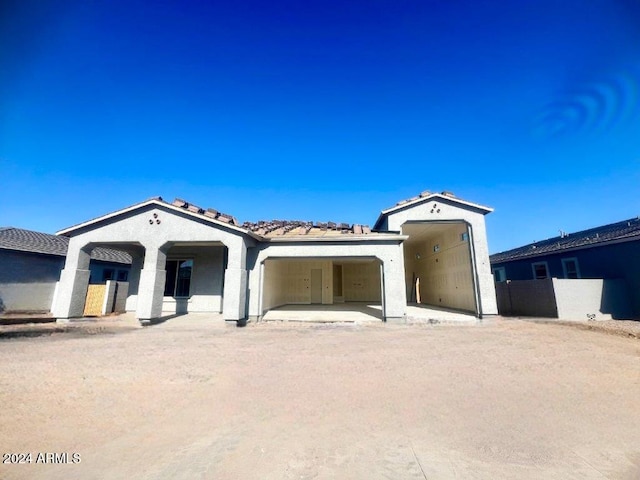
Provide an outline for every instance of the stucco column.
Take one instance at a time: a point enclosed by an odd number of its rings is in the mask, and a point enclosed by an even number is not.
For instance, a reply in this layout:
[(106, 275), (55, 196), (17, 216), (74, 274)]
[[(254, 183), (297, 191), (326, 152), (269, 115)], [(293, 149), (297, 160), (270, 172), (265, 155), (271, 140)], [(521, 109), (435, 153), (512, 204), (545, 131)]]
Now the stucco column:
[(470, 253), (472, 260), (476, 277), (474, 281), (477, 285), (476, 289), (477, 293), (478, 310), (477, 314), (480, 319), (485, 315), (498, 315), (495, 285), (495, 281), (491, 271), (489, 257), (487, 236), (484, 221), (484, 216), (480, 220), (468, 226)]
[(227, 267), (225, 271), (223, 299), (223, 316), (224, 320), (231, 320), (240, 321), (246, 318), (247, 277), (246, 262), (247, 248), (243, 241), (228, 247), (228, 258)]
[(383, 275), (382, 282), (384, 289), (382, 293), (383, 299), (385, 321), (397, 323), (406, 323), (406, 295), (404, 265), (402, 250), (398, 248), (399, 255), (395, 255), (391, 258), (386, 258), (383, 260), (382, 271)]
[(136, 311), (136, 317), (140, 320), (147, 320), (160, 317), (162, 313), (162, 306), (166, 277), (166, 253), (163, 249), (153, 246), (145, 246), (144, 268), (140, 272)]
[(89, 266), (92, 247), (79, 245), (80, 243), (71, 238), (69, 245), (64, 268), (61, 273), (56, 300), (52, 313), (58, 319), (63, 321), (70, 318), (78, 317), (82, 317), (90, 275)]
[(132, 262), (128, 280), (129, 284), (125, 310), (128, 312), (136, 311), (140, 277), (143, 266), (143, 256), (130, 252), (132, 258)]

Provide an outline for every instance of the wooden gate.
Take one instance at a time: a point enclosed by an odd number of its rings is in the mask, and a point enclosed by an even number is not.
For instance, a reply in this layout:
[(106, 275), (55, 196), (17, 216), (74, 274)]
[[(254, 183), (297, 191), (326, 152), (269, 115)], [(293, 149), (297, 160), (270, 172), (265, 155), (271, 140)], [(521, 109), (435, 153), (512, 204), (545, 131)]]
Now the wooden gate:
[(83, 316), (100, 316), (102, 313), (102, 308), (104, 300), (106, 288), (106, 285), (89, 285), (88, 287)]

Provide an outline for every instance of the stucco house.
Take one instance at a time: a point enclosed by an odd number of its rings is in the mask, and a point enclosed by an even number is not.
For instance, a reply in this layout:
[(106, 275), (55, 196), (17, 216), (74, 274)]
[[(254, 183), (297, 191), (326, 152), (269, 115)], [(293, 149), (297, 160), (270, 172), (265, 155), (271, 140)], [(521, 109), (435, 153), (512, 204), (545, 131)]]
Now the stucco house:
[[(51, 309), (56, 283), (64, 266), (70, 238), (13, 227), (0, 227), (0, 312), (21, 312), (28, 311), (47, 312)], [(101, 283), (107, 280), (116, 280), (127, 281), (132, 257), (125, 253), (104, 248), (97, 248), (92, 251), (89, 266), (89, 283)]]
[(57, 235), (69, 237), (69, 247), (53, 312), (58, 319), (66, 319), (81, 316), (90, 273), (88, 267), (92, 251), (99, 246), (125, 251), (133, 258), (126, 309), (135, 312), (138, 319), (146, 320), (177, 312), (221, 312), (225, 320), (258, 320), (269, 310), (287, 304), (309, 305), (360, 302), (378, 303), (385, 321), (404, 321), (408, 301), (472, 312), (479, 317), (497, 314), (494, 284), (490, 268), (484, 216), (492, 209), (457, 198), (449, 192), (437, 193), (424, 192), (420, 195), (382, 211), (372, 229), (362, 225), (292, 221), (248, 222), (241, 224), (232, 216), (212, 209), (204, 209), (179, 199), (171, 203), (156, 197), (62, 230)]
[[(592, 318), (607, 312), (615, 318), (640, 318), (640, 218), (637, 217), (572, 233), (561, 232), (559, 236), (532, 243), (507, 251), (491, 255), (490, 262), (498, 288), (498, 300), (504, 315), (508, 307), (501, 297), (510, 297), (512, 305), (517, 301), (522, 304), (519, 308), (520, 313), (531, 311), (532, 306), (526, 303), (549, 304), (543, 311), (535, 314), (563, 318), (563, 304), (570, 303), (577, 304), (569, 310), (590, 309)], [(535, 291), (529, 289), (528, 285), (535, 285)], [(548, 296), (549, 302), (540, 301)], [(531, 301), (527, 302), (527, 296), (531, 297)], [(521, 303), (516, 297), (522, 297)]]

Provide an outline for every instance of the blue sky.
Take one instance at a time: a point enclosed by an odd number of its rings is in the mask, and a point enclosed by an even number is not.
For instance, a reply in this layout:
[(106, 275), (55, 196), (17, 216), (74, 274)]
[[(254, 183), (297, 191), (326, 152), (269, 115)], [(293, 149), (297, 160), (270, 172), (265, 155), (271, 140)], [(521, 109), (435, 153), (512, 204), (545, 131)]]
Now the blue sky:
[(239, 221), (278, 218), (373, 224), (380, 210), (425, 190), (450, 190), (462, 198), (496, 209), (486, 218), (491, 253), (553, 236), (640, 215), (640, 5), (633, 0), (551, 1), (275, 1), (271, 2), (8, 0), (0, 8), (0, 224), (51, 232), (158, 195), (170, 200), (176, 197), (236, 215)]

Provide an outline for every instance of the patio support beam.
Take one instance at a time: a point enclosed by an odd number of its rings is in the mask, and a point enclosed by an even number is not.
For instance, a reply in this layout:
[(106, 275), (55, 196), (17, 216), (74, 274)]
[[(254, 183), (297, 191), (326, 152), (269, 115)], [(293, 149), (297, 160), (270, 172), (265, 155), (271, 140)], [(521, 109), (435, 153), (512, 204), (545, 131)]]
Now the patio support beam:
[(166, 249), (155, 246), (145, 245), (145, 254), (143, 268), (140, 273), (136, 311), (136, 317), (140, 320), (148, 320), (160, 317), (162, 314), (162, 307), (166, 277)]
[(85, 299), (90, 276), (89, 266), (92, 247), (88, 245), (81, 245), (79, 241), (75, 241), (72, 238), (69, 243), (65, 265), (61, 273), (55, 305), (53, 307), (53, 314), (58, 320), (63, 321), (76, 317), (82, 317), (84, 310)]

